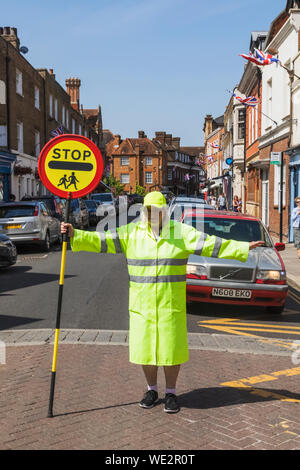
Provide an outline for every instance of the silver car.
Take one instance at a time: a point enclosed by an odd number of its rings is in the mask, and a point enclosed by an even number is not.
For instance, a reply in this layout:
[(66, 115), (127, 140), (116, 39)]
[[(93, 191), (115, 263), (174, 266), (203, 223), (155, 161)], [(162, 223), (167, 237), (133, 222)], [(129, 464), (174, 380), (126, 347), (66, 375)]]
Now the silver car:
[(288, 291), (285, 266), (278, 252), (285, 249), (285, 245), (281, 243), (274, 244), (266, 228), (259, 219), (250, 216), (224, 211), (213, 212), (185, 211), (181, 222), (194, 226), (199, 231), (225, 239), (230, 239), (247, 242), (263, 240), (266, 245), (250, 251), (246, 263), (229, 259), (223, 259), (193, 255), (189, 257), (187, 269), (187, 302), (202, 302), (248, 306), (254, 306), (265, 307), (271, 313), (282, 313)]
[(195, 209), (203, 211), (204, 210), (208, 210), (210, 211), (215, 209), (204, 201), (199, 203), (192, 202), (192, 203), (182, 201), (184, 202), (176, 202), (176, 203), (169, 206), (168, 211), (169, 216), (172, 220), (181, 221), (183, 214), (186, 210), (191, 209), (189, 210)]
[(45, 251), (49, 251), (51, 243), (57, 242), (61, 242), (60, 224), (59, 220), (51, 216), (47, 205), (41, 201), (27, 202), (22, 202), (7, 203), (0, 206), (0, 231), (5, 234), (17, 245), (32, 243), (36, 244), (40, 244)]
[(102, 217), (106, 215), (112, 215), (112, 216), (116, 214), (117, 210), (115, 199), (112, 193), (106, 192), (108, 193), (96, 193), (92, 194), (90, 198), (98, 203), (99, 203), (97, 214), (97, 216)]

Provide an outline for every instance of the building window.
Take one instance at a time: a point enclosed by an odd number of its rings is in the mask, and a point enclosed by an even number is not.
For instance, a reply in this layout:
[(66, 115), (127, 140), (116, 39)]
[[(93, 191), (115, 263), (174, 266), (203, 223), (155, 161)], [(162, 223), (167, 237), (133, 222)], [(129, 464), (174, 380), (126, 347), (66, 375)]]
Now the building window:
[(121, 157), (121, 166), (128, 166), (129, 164), (129, 157)]
[(39, 131), (35, 131), (35, 155), (38, 156), (40, 155), (40, 133)]
[(75, 119), (72, 119), (72, 134), (75, 134), (76, 132), (76, 126)]
[(17, 148), (18, 152), (19, 152), (23, 153), (24, 149), (23, 144), (23, 123), (21, 122), (17, 122)]
[(53, 117), (53, 97), (50, 93), (49, 98), (49, 113), (50, 117)]
[(39, 110), (40, 108), (40, 91), (38, 87), (36, 86), (35, 85), (35, 90), (34, 94), (35, 100), (35, 108)]
[(238, 139), (244, 139), (245, 133), (245, 126), (244, 128), (245, 120), (245, 111), (243, 110), (239, 110), (238, 113)]
[(64, 104), (62, 107), (62, 123), (66, 128), (66, 110)]
[(123, 184), (129, 184), (130, 181), (129, 174), (120, 174), (120, 182)]
[(19, 95), (23, 96), (23, 89), (22, 76), (22, 72), (17, 69), (16, 70), (16, 91)]
[(66, 126), (65, 126), (68, 130), (69, 128), (69, 112), (70, 111), (66, 110)]
[(58, 121), (58, 101), (59, 100), (55, 99), (55, 116), (54, 116), (56, 121)]
[(173, 178), (173, 170), (172, 168), (168, 168), (168, 181), (172, 180)]
[(7, 146), (7, 126), (5, 125), (0, 125), (0, 146), (5, 147)]
[(152, 182), (152, 172), (146, 172), (145, 175), (145, 183), (147, 184), (151, 184)]
[(145, 165), (147, 166), (151, 166), (152, 164), (152, 157), (147, 156), (145, 159)]

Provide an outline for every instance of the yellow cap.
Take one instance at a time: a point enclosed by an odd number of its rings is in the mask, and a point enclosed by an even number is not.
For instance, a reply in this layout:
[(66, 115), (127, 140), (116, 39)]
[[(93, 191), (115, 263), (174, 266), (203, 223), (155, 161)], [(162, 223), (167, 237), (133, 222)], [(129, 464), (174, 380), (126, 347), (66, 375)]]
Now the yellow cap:
[(159, 208), (166, 206), (166, 200), (164, 196), (161, 192), (155, 191), (148, 193), (144, 198), (144, 206), (153, 206)]

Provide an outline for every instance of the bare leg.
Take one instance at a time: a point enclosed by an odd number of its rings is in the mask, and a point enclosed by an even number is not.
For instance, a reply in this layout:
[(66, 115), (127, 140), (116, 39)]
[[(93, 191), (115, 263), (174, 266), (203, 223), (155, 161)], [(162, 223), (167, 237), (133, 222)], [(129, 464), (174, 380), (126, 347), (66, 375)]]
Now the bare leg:
[(157, 384), (157, 376), (158, 366), (144, 365), (142, 366), (146, 379), (147, 383), (149, 386), (153, 386)]
[(166, 381), (166, 388), (174, 389), (176, 388), (176, 384), (180, 368), (180, 365), (176, 365), (172, 366), (164, 366), (165, 377)]

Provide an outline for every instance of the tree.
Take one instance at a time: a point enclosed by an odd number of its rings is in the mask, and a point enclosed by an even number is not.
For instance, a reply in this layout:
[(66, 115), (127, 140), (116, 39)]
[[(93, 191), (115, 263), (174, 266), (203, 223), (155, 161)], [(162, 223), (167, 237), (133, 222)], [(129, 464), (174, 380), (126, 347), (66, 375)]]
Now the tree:
[(135, 194), (139, 195), (143, 197), (146, 195), (146, 191), (144, 187), (140, 186), (137, 182), (136, 184), (135, 190)]
[(104, 176), (103, 181), (104, 183), (111, 188), (114, 188), (115, 192), (116, 197), (117, 196), (121, 194), (122, 194), (125, 185), (121, 184), (116, 178), (115, 176), (109, 175), (105, 177)]

